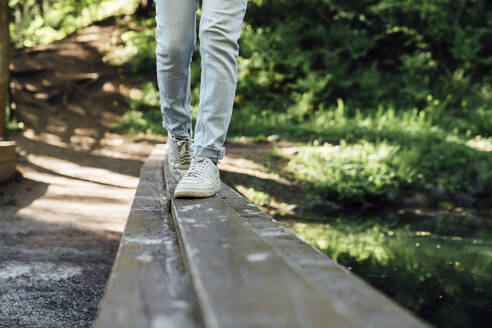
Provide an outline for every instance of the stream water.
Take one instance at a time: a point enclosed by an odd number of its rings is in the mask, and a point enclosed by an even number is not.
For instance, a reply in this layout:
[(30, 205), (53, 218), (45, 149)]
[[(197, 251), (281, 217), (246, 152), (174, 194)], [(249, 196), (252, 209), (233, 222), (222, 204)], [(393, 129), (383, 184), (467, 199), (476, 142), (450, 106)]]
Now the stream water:
[(343, 217), (329, 218), (320, 223), (294, 222), (284, 222), (287, 226), (302, 238), (348, 268), (356, 274), (426, 321), (437, 327), (490, 327), (492, 320), (492, 213), (477, 214), (458, 209), (452, 213), (425, 213), (420, 210), (401, 211), (376, 217)]

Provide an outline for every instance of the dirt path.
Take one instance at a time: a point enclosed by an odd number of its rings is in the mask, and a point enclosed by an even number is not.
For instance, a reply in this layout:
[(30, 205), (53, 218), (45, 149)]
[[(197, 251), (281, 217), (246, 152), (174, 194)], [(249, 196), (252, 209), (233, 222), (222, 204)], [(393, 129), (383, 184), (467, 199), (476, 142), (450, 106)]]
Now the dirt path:
[[(8, 183), (0, 186), (0, 327), (88, 327), (94, 320), (114, 258), (137, 184), (140, 167), (156, 142), (165, 142), (165, 138), (125, 136), (108, 132), (112, 124), (125, 110), (118, 88), (120, 83), (117, 68), (104, 64), (103, 57), (109, 50), (115, 26), (109, 23), (88, 27), (61, 41), (48, 45), (17, 51), (13, 60), (13, 94), (18, 120), (25, 123), (25, 130), (11, 136), (17, 141), (20, 152), (18, 159), (19, 176)], [(220, 162), (221, 176), (224, 181), (245, 194), (251, 189), (274, 195), (267, 209), (271, 214), (289, 212), (294, 206), (290, 200), (297, 197), (289, 181), (267, 172), (262, 164), (263, 156), (272, 149), (272, 144), (227, 143), (227, 157)], [(276, 147), (288, 146), (281, 143)]]
[(99, 25), (87, 28), (59, 42), (17, 52), (14, 59), (13, 94), (19, 120), (25, 122), (25, 130), (12, 136), (17, 142), (21, 152), (18, 161), (20, 176), (0, 187), (0, 327), (88, 327), (95, 316), (99, 300), (102, 296), (137, 183), (140, 166), (151, 150), (156, 139), (117, 135), (109, 132), (109, 127), (124, 109), (117, 90), (118, 74), (116, 69), (103, 63), (102, 59), (115, 27)]

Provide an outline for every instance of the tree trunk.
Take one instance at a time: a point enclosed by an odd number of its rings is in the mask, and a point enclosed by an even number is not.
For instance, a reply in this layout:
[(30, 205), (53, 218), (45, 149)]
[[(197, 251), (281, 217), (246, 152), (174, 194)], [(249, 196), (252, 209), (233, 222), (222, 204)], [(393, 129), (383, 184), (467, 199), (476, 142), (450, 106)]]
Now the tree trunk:
[(44, 16), (43, 1), (44, 0), (36, 0), (36, 2), (39, 8), (39, 12), (41, 16)]
[(6, 138), (6, 110), (8, 95), (9, 71), (9, 25), (8, 27), (9, 19), (9, 15), (8, 0), (0, 0), (0, 139)]
[(150, 17), (152, 16), (154, 11), (153, 10), (153, 1), (145, 0), (139, 0), (137, 10), (136, 8), (135, 15), (138, 17)]

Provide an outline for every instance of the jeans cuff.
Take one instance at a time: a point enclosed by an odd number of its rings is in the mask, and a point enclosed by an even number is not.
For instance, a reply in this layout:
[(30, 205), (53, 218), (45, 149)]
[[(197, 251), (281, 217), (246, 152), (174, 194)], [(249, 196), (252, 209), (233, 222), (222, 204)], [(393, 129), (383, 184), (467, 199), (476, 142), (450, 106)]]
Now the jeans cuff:
[(194, 152), (197, 156), (206, 157), (214, 157), (220, 160), (221, 159), (223, 158), (225, 154), (225, 150), (223, 149), (218, 149), (210, 147), (207, 147), (195, 144), (194, 147)]
[(169, 137), (184, 139), (193, 139), (193, 137), (192, 132), (188, 131), (185, 129), (184, 129), (180, 131), (173, 131), (177, 133), (173, 133), (169, 126), (168, 126), (163, 122), (162, 121), (162, 126), (167, 130), (168, 136)]
[(174, 140), (178, 139), (182, 140), (183, 139), (189, 139), (193, 140), (193, 138), (189, 136), (176, 136), (172, 134), (172, 133), (168, 131), (168, 139), (174, 139)]

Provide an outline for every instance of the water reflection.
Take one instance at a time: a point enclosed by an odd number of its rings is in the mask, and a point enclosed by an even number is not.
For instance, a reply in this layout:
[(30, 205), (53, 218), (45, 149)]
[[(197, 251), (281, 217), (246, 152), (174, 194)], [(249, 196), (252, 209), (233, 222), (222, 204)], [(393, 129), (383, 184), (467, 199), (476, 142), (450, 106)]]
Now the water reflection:
[(286, 223), (294, 232), (311, 244), (317, 247), (398, 302), (437, 327), (486, 327), (492, 320), (492, 217), (456, 213), (451, 215), (391, 215), (366, 219), (347, 217), (329, 219), (324, 223), (306, 223), (290, 222)]

